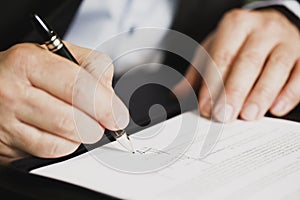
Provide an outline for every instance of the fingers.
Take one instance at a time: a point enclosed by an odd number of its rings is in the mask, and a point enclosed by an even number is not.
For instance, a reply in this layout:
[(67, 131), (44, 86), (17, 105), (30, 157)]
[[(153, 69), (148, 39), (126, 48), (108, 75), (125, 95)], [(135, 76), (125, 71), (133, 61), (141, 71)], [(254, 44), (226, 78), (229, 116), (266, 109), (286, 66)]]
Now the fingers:
[(36, 87), (42, 89), (67, 102), (72, 103), (72, 86), (80, 69), (76, 64), (71, 62), (64, 58), (46, 50), (39, 46), (31, 44), (19, 44), (9, 49), (6, 53), (7, 54), (5, 59), (6, 61), (3, 65), (11, 68), (18, 71), (19, 79), (24, 79), (30, 81), (28, 85)]
[(14, 137), (13, 143), (17, 148), (21, 149), (27, 153), (34, 156), (46, 158), (52, 158), (64, 156), (69, 154), (75, 151), (79, 147), (80, 143), (74, 142), (57, 136), (52, 133), (40, 130), (27, 124), (21, 123), (16, 121), (13, 127), (13, 132), (11, 133)]
[[(102, 137), (104, 130), (96, 121), (89, 116), (83, 112), (60, 100), (41, 90), (32, 87), (28, 87), (26, 92), (26, 96), (24, 97), (16, 110), (16, 117), (27, 124), (52, 133), (58, 136), (75, 142), (86, 143), (93, 143), (98, 141)], [(84, 126), (86, 127), (85, 131), (78, 131), (79, 127), (83, 127)]]
[[(2, 122), (0, 126), (0, 161), (6, 162), (29, 154), (40, 157), (57, 157), (71, 153), (78, 147), (80, 143), (93, 143), (99, 140), (103, 136), (104, 127), (113, 130), (118, 130), (126, 127), (129, 121), (129, 114), (127, 109), (119, 98), (115, 94), (111, 86), (113, 71), (113, 66), (110, 64), (106, 69), (105, 67), (110, 60), (105, 61), (98, 53), (88, 59), (86, 65), (82, 68), (72, 62), (45, 49), (38, 45), (30, 44), (22, 44), (14, 46), (8, 50), (0, 53), (1, 77), (0, 98), (0, 117)], [(90, 50), (73, 47), (82, 56), (88, 54)], [(104, 77), (97, 80), (96, 76), (100, 76)], [(99, 65), (101, 69), (94, 67)]]
[(191, 93), (193, 91), (189, 89), (193, 88), (195, 91), (196, 89), (200, 83), (201, 78), (199, 73), (195, 68), (195, 67), (191, 65), (188, 68), (184, 78), (176, 85), (175, 86), (172, 90), (176, 96), (181, 97), (185, 97)]
[(208, 117), (211, 115), (212, 105), (211, 103), (215, 101), (218, 97), (223, 84), (223, 81), (229, 71), (229, 67), (235, 58), (238, 51), (241, 47), (246, 39), (248, 34), (252, 30), (249, 29), (251, 21), (248, 23), (245, 22), (241, 23), (236, 23), (237, 20), (242, 21), (243, 16), (243, 12), (239, 11), (234, 11), (226, 16), (217, 29), (217, 31), (211, 48), (209, 52), (214, 63), (212, 61), (207, 67), (207, 72), (205, 73), (204, 80), (205, 84), (203, 84), (200, 90), (199, 97), (200, 100), (199, 105), (200, 113), (204, 116)]
[[(104, 121), (104, 125), (108, 128), (112, 130), (125, 128), (129, 122), (129, 114), (127, 109), (119, 98), (115, 94), (111, 87), (112, 83), (113, 76), (114, 70), (112, 60), (106, 55), (97, 51), (92, 51), (88, 49), (83, 48), (67, 43), (76, 54), (79, 58), (79, 63), (85, 70), (80, 71), (77, 78), (78, 82), (75, 87), (75, 91), (85, 90), (86, 102), (81, 104), (90, 105), (95, 105), (92, 107), (90, 107), (90, 112), (94, 110), (95, 116), (103, 120), (100, 123)], [(81, 88), (85, 85), (80, 83), (81, 80), (86, 80), (85, 75), (86, 77), (85, 71), (89, 72), (100, 84), (93, 87)], [(105, 110), (100, 107), (101, 102), (109, 108), (113, 108), (113, 110), (108, 111), (108, 109)], [(111, 98), (107, 96), (102, 92), (104, 88), (105, 87), (108, 92)], [(116, 129), (115, 126), (108, 126), (106, 125), (112, 122), (118, 125)], [(75, 96), (73, 96), (73, 101), (77, 101), (77, 99), (80, 103), (83, 99), (79, 99)], [(91, 100), (95, 100), (93, 102), (86, 103)], [(106, 112), (111, 112), (111, 116), (109, 113)]]
[[(264, 34), (251, 34), (245, 42), (241, 48), (232, 65), (230, 72), (226, 78), (225, 89), (222, 93), (214, 107), (213, 112), (213, 116), (216, 120), (224, 122), (232, 121), (238, 116), (242, 106), (252, 87), (255, 82), (259, 76), (262, 69), (270, 51), (271, 51), (276, 41), (269, 36), (267, 40)], [(272, 78), (265, 81), (266, 82), (270, 81), (274, 78)], [(226, 103), (224, 106), (225, 99), (226, 97)], [(226, 110), (226, 114), (224, 113)]]
[(271, 106), (279, 92), (287, 80), (294, 65), (294, 61), (297, 55), (295, 50), (294, 52), (292, 48), (285, 45), (278, 45), (273, 51), (270, 56), (262, 73), (259, 80), (258, 80), (245, 103), (244, 107), (241, 113), (241, 118), (248, 120), (255, 120), (260, 118), (264, 116), (267, 111)]
[(3, 161), (5, 160), (3, 159), (10, 161), (8, 160), (15, 159), (16, 159), (24, 157), (28, 155), (29, 154), (27, 154), (20, 150), (8, 145), (1, 141), (0, 142), (0, 163), (8, 163)]
[[(240, 10), (229, 12), (222, 20), (221, 24), (217, 28), (216, 34), (209, 52), (216, 64), (217, 70), (212, 63), (209, 67), (204, 78), (204, 83), (201, 88), (199, 95), (199, 101), (200, 112), (203, 116), (210, 117), (212, 113), (214, 119), (223, 122), (228, 122), (235, 119), (239, 116), (244, 119), (249, 120), (259, 119), (272, 107), (271, 111), (279, 115), (288, 112), (295, 104), (299, 103), (298, 87), (295, 86), (295, 73), (298, 74), (298, 69), (292, 70), (299, 54), (299, 30), (295, 31), (295, 27), (281, 14), (277, 10), (261, 11), (251, 11), (247, 12)], [(289, 101), (282, 94), (290, 96), (289, 104), (283, 107), (283, 102)], [(224, 79), (224, 92), (222, 89)], [(288, 84), (287, 82), (289, 75), (290, 77)]]
[(80, 65), (88, 72), (98, 81), (109, 88), (113, 87), (112, 86), (112, 83), (114, 71), (114, 69), (112, 61), (109, 57), (104, 54), (95, 51), (90, 54)]
[[(89, 73), (83, 69), (79, 68), (76, 64), (50, 52), (42, 49), (30, 48), (31, 54), (34, 54), (27, 63), (30, 63), (35, 66), (27, 66), (27, 75), (32, 85), (40, 89), (48, 92), (52, 95), (64, 101), (69, 104), (73, 104), (77, 108), (86, 113), (107, 128), (112, 130), (116, 130), (126, 127), (129, 121), (129, 114), (126, 107), (116, 96), (112, 89), (100, 83)], [(18, 49), (19, 52), (28, 54), (28, 48), (24, 49)], [(112, 106), (116, 106), (113, 111)], [(117, 113), (112, 113), (114, 111)]]
[(281, 91), (280, 93), (274, 102), (270, 110), (272, 114), (279, 116), (282, 116), (286, 114), (290, 111), (297, 105), (299, 104), (300, 100), (300, 62), (299, 59), (295, 66), (288, 81)]
[(125, 128), (129, 122), (129, 114), (127, 109), (123, 103), (116, 95), (112, 88), (109, 88), (101, 83), (98, 84), (96, 80), (92, 77), (85, 70), (81, 70), (78, 75), (76, 82), (73, 86), (73, 103), (82, 110), (86, 112), (99, 122), (103, 126), (111, 130), (117, 130)]
[(110, 57), (103, 53), (93, 50), (85, 48), (80, 47), (67, 42), (64, 42), (69, 49), (70, 47), (70, 51), (73, 52), (76, 56), (76, 58), (80, 64), (80, 66), (90, 73), (98, 80), (104, 84), (105, 85), (109, 85), (107, 86), (111, 87), (113, 76), (114, 71), (113, 62), (110, 58)]

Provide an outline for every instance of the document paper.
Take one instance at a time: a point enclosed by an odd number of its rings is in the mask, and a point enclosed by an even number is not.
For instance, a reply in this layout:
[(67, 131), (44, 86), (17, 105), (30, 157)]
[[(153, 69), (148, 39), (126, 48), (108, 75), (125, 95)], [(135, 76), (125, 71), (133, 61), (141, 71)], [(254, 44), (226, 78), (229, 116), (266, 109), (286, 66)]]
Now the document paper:
[[(128, 152), (117, 154), (112, 153), (117, 149), (121, 152), (119, 145), (115, 142), (97, 148), (69, 160), (32, 170), (31, 173), (61, 180), (116, 197), (124, 199), (178, 199), (225, 200), (254, 199), (291, 200), (300, 199), (300, 124), (295, 122), (280, 119), (266, 118), (253, 122), (237, 121), (224, 125), (221, 136), (210, 154), (204, 158), (199, 158), (200, 147), (204, 139), (200, 133), (206, 131), (213, 122), (200, 117), (192, 112), (187, 112), (139, 132), (135, 135), (142, 134), (146, 131), (154, 130), (156, 126), (164, 125), (167, 138), (172, 137), (172, 133), (177, 127), (182, 116), (192, 119), (197, 118), (200, 124), (197, 129), (197, 133), (186, 152), (175, 161), (159, 169), (143, 173), (133, 173), (119, 170), (112, 167), (95, 159), (95, 155), (100, 154), (122, 160), (122, 154), (128, 156)], [(134, 135), (130, 138), (140, 153), (148, 153), (152, 155), (169, 154), (159, 149), (160, 142), (158, 141), (147, 144), (135, 139)], [(122, 162), (130, 162), (129, 158)], [(132, 154), (132, 158), (138, 155)]]

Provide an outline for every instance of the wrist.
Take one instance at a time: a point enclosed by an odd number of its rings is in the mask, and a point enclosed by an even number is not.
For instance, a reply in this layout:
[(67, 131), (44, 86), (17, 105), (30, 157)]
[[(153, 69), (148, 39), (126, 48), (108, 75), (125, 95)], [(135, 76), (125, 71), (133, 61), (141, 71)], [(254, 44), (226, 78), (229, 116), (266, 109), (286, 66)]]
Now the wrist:
[(295, 14), (285, 7), (283, 6), (277, 5), (273, 5), (275, 6), (272, 6), (260, 8), (254, 9), (257, 10), (262, 10), (271, 9), (276, 10), (276, 11), (281, 13), (283, 15), (293, 24), (298, 28), (299, 31), (300, 29), (300, 20)]
[(269, 1), (263, 0), (256, 0), (255, 2), (251, 1), (243, 6), (244, 9), (255, 10), (273, 9), (276, 10), (281, 13), (300, 30), (300, 2), (295, 0), (267, 0)]

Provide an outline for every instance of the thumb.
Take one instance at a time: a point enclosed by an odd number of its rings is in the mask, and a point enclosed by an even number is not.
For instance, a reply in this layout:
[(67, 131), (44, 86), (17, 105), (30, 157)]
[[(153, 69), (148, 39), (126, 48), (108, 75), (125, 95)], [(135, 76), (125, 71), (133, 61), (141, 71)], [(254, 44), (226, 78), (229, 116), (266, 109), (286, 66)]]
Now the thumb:
[(192, 92), (197, 89), (200, 85), (201, 79), (200, 73), (195, 68), (193, 65), (190, 65), (185, 75), (186, 76), (182, 78), (182, 80), (173, 87), (172, 91), (175, 95), (175, 96), (183, 98), (187, 96)]
[(213, 33), (212, 33), (204, 40), (203, 44), (198, 47), (195, 53), (192, 63), (188, 68), (186, 72), (185, 77), (177, 84), (173, 87), (172, 91), (176, 96), (180, 97), (184, 97), (188, 96), (191, 92), (198, 90), (200, 88), (200, 84), (202, 80), (202, 75), (204, 74), (205, 70), (206, 63), (209, 58), (209, 53), (208, 55), (207, 50), (210, 48), (213, 36)]

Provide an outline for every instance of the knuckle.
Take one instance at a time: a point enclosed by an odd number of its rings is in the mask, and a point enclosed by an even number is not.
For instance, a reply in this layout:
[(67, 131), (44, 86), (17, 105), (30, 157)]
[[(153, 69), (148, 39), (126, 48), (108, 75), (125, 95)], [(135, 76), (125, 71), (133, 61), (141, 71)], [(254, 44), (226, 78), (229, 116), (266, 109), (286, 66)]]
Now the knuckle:
[[(45, 139), (42, 133), (39, 137), (34, 138), (34, 143), (30, 145), (34, 145), (32, 148), (33, 154), (36, 154), (36, 156), (47, 158), (50, 158), (57, 157), (61, 147), (60, 142), (59, 140), (63, 140), (59, 138), (54, 139), (53, 137), (51, 140), (45, 140)], [(49, 134), (47, 133), (46, 133), (44, 134)]]
[(56, 140), (54, 140), (47, 144), (48, 146), (48, 148), (44, 148), (43, 157), (54, 158), (67, 155), (75, 151), (79, 144), (76, 144), (66, 140), (60, 139)]
[[(72, 81), (66, 82), (65, 86), (64, 84), (64, 89), (66, 96), (68, 99), (77, 100), (83, 96), (89, 94), (88, 91), (92, 90), (91, 89), (91, 79), (90, 74), (89, 74), (84, 70), (80, 70), (76, 77)], [(96, 85), (93, 85), (93, 87), (96, 87)]]
[(225, 14), (225, 20), (227, 20), (233, 22), (244, 20), (244, 19), (248, 14), (249, 12), (243, 9), (234, 9), (230, 11)]
[(66, 99), (69, 99), (74, 101), (74, 99), (78, 99), (82, 94), (83, 96), (83, 89), (89, 89), (85, 86), (87, 86), (87, 81), (85, 76), (84, 75), (84, 70), (81, 70), (73, 80), (69, 81), (65, 81), (63, 86), (64, 90), (64, 94)]
[(296, 90), (292, 87), (287, 87), (284, 92), (284, 96), (289, 100), (287, 101), (294, 102), (299, 102), (300, 100), (300, 94), (296, 92)]
[(39, 141), (34, 149), (34, 154), (37, 154), (37, 156), (47, 158), (54, 158), (66, 155), (71, 151), (68, 151), (68, 147), (70, 142), (61, 138), (58, 137), (55, 139), (52, 138), (50, 141), (45, 141), (42, 135), (40, 138), (35, 141)]
[(108, 67), (104, 72), (103, 75), (98, 79), (102, 82), (110, 85), (112, 84), (112, 82), (114, 71), (112, 67)]
[(271, 88), (265, 86), (261, 86), (259, 87), (255, 90), (255, 94), (256, 94), (258, 98), (256, 98), (261, 100), (259, 101), (266, 101), (264, 102), (272, 101), (274, 98), (274, 94), (275, 96), (274, 92), (272, 92)]
[(104, 66), (106, 69), (106, 71), (109, 71), (111, 75), (112, 73), (113, 75), (114, 70), (113, 59), (112, 61), (111, 57), (106, 54), (102, 54), (102, 55), (101, 57), (103, 62), (105, 63)]
[(1, 128), (0, 133), (0, 143), (1, 143), (7, 146), (13, 146), (13, 141), (11, 137), (11, 134), (8, 134), (10, 133), (5, 130), (8, 128), (5, 128), (1, 127), (0, 130)]
[(109, 64), (112, 64), (113, 62), (113, 61), (109, 55), (104, 53), (101, 53), (101, 59), (105, 62)]
[(278, 22), (279, 21), (272, 18), (268, 18), (270, 19), (266, 19), (263, 24), (264, 30), (268, 32), (272, 32), (272, 34), (275, 30), (278, 34), (278, 32), (282, 32), (283, 30), (280, 23)]
[(27, 105), (32, 103), (31, 100), (32, 102), (32, 97), (34, 97), (34, 94), (33, 94), (31, 89), (28, 87), (21, 85), (17, 88), (19, 89), (15, 88), (14, 89), (15, 92), (18, 91), (18, 94), (13, 96), (15, 97), (14, 98), (16, 103), (27, 104)]
[(213, 60), (216, 62), (217, 66), (221, 68), (226, 66), (230, 64), (232, 60), (234, 55), (231, 51), (225, 50), (226, 51), (222, 51), (216, 52), (214, 56), (213, 55)]
[(39, 140), (38, 142), (35, 138), (28, 137), (26, 133), (25, 133), (23, 128), (19, 122), (10, 122), (8, 126), (4, 129), (10, 134), (12, 134), (11, 135), (14, 140), (13, 139), (12, 143), (17, 143), (17, 145), (23, 147), (23, 148), (28, 147), (34, 147), (38, 144)]
[(231, 86), (230, 86), (226, 88), (226, 94), (227, 98), (235, 99), (239, 100), (243, 99), (243, 91), (241, 87)]
[(34, 54), (31, 52), (34, 51), (36, 48), (37, 47), (33, 44), (27, 43), (24, 43), (20, 44), (16, 44), (6, 51), (6, 60), (9, 65), (9, 66), (20, 67), (21, 67), (30, 60), (30, 61), (34, 61)]
[(4, 101), (11, 102), (11, 100), (13, 100), (11, 91), (4, 82), (1, 82), (0, 91), (0, 97), (2, 104)]
[(62, 133), (68, 135), (74, 135), (72, 134), (76, 133), (76, 129), (72, 115), (71, 115), (67, 113), (57, 118), (56, 129), (55, 131), (59, 132), (57, 133)]
[(95, 51), (86, 58), (81, 65), (85, 66), (89, 66), (95, 64), (102, 66), (114, 65), (112, 65), (113, 61), (110, 56), (106, 54), (101, 52)]
[(31, 145), (31, 148), (32, 154), (39, 157), (48, 158), (56, 157), (57, 156), (58, 148), (59, 150), (59, 145), (58, 141), (55, 140), (45, 141), (42, 135), (40, 137), (34, 138), (34, 139), (30, 145)]
[(52, 158), (53, 157), (57, 157), (60, 153), (61, 149), (60, 151), (61, 148), (58, 142), (54, 141), (48, 144), (48, 148), (43, 148), (46, 150), (42, 152), (43, 156), (46, 157)]
[(81, 88), (80, 84), (84, 84), (84, 78), (82, 78), (80, 76), (76, 77), (76, 80), (72, 81), (66, 82), (63, 87), (64, 89), (64, 94), (67, 100), (68, 99), (74, 99), (75, 97), (79, 97), (81, 94), (82, 96), (81, 92)]
[(112, 79), (114, 72), (114, 67), (112, 59), (106, 54), (105, 54), (101, 52), (96, 52), (96, 51), (89, 55), (88, 57), (82, 64), (83, 67), (91, 74), (98, 79)]
[(286, 68), (287, 69), (291, 64), (292, 66), (290, 56), (286, 53), (283, 52), (279, 54), (275, 54), (270, 57), (269, 62), (270, 62), (272, 66), (278, 66), (284, 69)]
[(11, 84), (3, 81), (3, 83), (1, 80), (0, 87), (0, 98), (1, 106), (5, 107), (7, 109), (12, 111), (15, 110), (19, 105), (20, 107), (20, 98), (19, 98), (25, 91), (19, 89), (21, 88), (15, 85), (16, 84)]
[[(240, 54), (239, 58), (242, 63), (253, 66), (257, 67), (262, 65), (263, 63), (262, 64), (263, 59), (260, 57), (262, 57), (260, 53), (254, 50), (247, 50)], [(247, 67), (249, 67), (248, 65)]]

